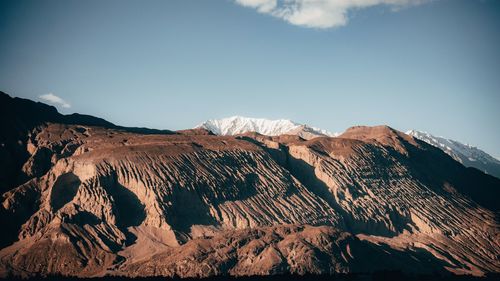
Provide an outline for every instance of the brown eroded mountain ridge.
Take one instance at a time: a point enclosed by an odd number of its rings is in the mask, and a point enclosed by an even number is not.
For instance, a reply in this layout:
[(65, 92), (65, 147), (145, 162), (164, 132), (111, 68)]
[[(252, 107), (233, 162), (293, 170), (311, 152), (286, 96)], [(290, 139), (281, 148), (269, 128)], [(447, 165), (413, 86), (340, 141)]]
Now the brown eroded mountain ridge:
[(0, 255), (0, 276), (25, 276), (58, 274), (84, 277), (109, 275), (205, 277), (217, 275), (330, 274), (399, 270), (407, 272), (471, 274), (480, 276), (490, 272), (500, 272), (500, 245), (499, 216), (500, 180), (473, 168), (466, 168), (438, 149), (387, 126), (367, 127), (352, 127), (338, 137), (321, 137), (307, 140), (291, 135), (271, 137), (251, 133), (235, 136), (216, 136), (200, 128), (175, 132), (121, 127), (98, 118), (82, 115), (61, 115), (53, 107), (1, 94), (1, 174), (2, 205), (0, 215), (3, 226)]

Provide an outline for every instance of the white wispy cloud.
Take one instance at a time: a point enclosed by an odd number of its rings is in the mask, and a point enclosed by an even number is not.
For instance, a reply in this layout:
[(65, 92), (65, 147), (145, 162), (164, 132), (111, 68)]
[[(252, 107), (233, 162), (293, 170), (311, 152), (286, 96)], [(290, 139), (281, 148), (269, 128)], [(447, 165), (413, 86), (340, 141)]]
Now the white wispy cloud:
[(70, 104), (61, 98), (51, 93), (47, 93), (49, 94), (40, 95), (39, 98), (44, 101), (55, 105), (59, 105), (64, 108), (70, 108), (71, 106)]
[(316, 28), (328, 28), (346, 25), (348, 21), (348, 12), (351, 10), (366, 8), (381, 5), (389, 6), (393, 10), (398, 10), (403, 7), (420, 4), (432, 0), (235, 0), (235, 2), (243, 6), (256, 9), (258, 12), (280, 18), (290, 23), (295, 25)]

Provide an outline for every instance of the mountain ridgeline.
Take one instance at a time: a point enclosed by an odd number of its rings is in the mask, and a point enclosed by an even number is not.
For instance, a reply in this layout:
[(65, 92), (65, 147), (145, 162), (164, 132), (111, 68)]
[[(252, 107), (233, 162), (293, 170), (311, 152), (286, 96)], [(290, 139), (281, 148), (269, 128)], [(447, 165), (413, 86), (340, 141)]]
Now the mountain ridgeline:
[(1, 94), (1, 132), (0, 147), (2, 201), (0, 216), (3, 225), (0, 255), (0, 276), (62, 275), (84, 277), (115, 275), (134, 277), (161, 276), (204, 277), (224, 275), (323, 274), (373, 272), (383, 270), (399, 270), (410, 273), (455, 274), (481, 275), (500, 272), (500, 243), (499, 220), (500, 180), (473, 168), (467, 168), (439, 149), (420, 140), (386, 126), (350, 128), (338, 137), (320, 136), (308, 139), (298, 134), (263, 135), (255, 132), (240, 132), (236, 135), (216, 135), (203, 128), (173, 132), (121, 127), (91, 116), (59, 114), (53, 107)]
[(407, 134), (419, 139), (441, 149), (455, 160), (467, 167), (473, 167), (493, 176), (500, 178), (500, 160), (497, 159), (476, 147), (461, 143), (457, 141), (441, 137), (437, 137), (425, 132), (411, 130), (406, 132)]
[(297, 123), (290, 120), (283, 119), (275, 120), (271, 120), (260, 118), (251, 118), (239, 116), (235, 116), (227, 118), (207, 120), (196, 127), (198, 128), (205, 129), (210, 131), (217, 135), (234, 135), (243, 134), (249, 132), (254, 132), (265, 135), (272, 136), (277, 136), (285, 134), (292, 135), (297, 135), (305, 139), (311, 139), (317, 137), (323, 137), (328, 136), (332, 137), (338, 135), (338, 133), (332, 133), (328, 131), (302, 124)]

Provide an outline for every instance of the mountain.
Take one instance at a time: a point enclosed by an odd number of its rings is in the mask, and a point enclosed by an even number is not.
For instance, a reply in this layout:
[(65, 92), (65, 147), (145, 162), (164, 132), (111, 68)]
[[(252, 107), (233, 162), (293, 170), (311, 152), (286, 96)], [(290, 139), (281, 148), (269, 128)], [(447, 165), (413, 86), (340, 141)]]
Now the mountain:
[(473, 167), (493, 176), (500, 178), (500, 161), (478, 148), (467, 144), (464, 144), (454, 140), (434, 136), (428, 133), (414, 130), (410, 130), (405, 133), (441, 149), (457, 161), (468, 167)]
[(256, 132), (263, 135), (272, 136), (276, 136), (286, 134), (297, 135), (307, 139), (322, 136), (336, 136), (337, 134), (328, 132), (328, 131), (302, 124), (299, 124), (286, 119), (272, 120), (257, 118), (252, 118), (237, 116), (227, 118), (210, 120), (204, 122), (195, 128), (203, 128), (213, 132), (214, 134), (221, 135), (234, 135), (243, 134), (249, 132)]
[[(68, 115), (60, 114), (55, 107), (42, 103), (20, 98), (13, 98), (0, 90), (0, 157), (6, 160), (0, 163), (0, 193), (14, 185), (25, 181), (30, 177), (22, 169), (23, 164), (30, 158), (29, 150), (26, 149), (30, 138), (43, 124), (49, 123), (68, 124), (87, 126), (95, 126), (122, 131), (133, 132), (145, 134), (174, 134), (174, 132), (166, 130), (157, 130), (145, 128), (137, 128), (118, 126), (103, 119), (92, 116), (75, 113)], [(36, 170), (36, 175), (43, 173), (46, 169)], [(37, 157), (48, 157), (41, 152)]]
[[(309, 140), (293, 135), (268, 136), (253, 132), (232, 136), (212, 135), (209, 130), (195, 129), (167, 133), (145, 133), (104, 124), (76, 124), (45, 118), (54, 113), (52, 107), (43, 107), (28, 126), (4, 126), (2, 134), (19, 139), (18, 146), (2, 145), (3, 153), (13, 155), (11, 150), (20, 149), (27, 153), (27, 158), (0, 157), (1, 165), (25, 176), (6, 184), (0, 207), (1, 234), (0, 277), (50, 275), (93, 277), (109, 275), (203, 277), (220, 275), (243, 276), (249, 275), (363, 273), (394, 270), (418, 274), (472, 274), (478, 276), (500, 272), (500, 229), (499, 222), (500, 180), (475, 169), (465, 167), (437, 148), (387, 126), (352, 127), (338, 137), (322, 137)], [(30, 114), (33, 104), (8, 97), (9, 105), (17, 108), (17, 115), (2, 115), (4, 125)], [(12, 165), (14, 160), (24, 162), (19, 166)]]

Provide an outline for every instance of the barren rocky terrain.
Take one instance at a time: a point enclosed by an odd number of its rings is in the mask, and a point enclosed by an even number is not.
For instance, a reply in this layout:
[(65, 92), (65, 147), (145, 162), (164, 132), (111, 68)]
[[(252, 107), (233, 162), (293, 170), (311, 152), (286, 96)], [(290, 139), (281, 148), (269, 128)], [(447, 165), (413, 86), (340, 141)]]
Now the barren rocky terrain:
[(406, 272), (481, 275), (500, 271), (500, 239), (499, 222), (500, 180), (473, 168), (466, 168), (439, 149), (386, 126), (351, 128), (338, 137), (320, 137), (309, 140), (294, 135), (266, 136), (251, 132), (235, 136), (216, 136), (202, 129), (175, 132), (120, 127), (95, 117), (80, 115), (62, 115), (50, 106), (1, 94), (0, 156), (2, 203), (0, 213), (3, 228), (0, 255), (0, 276), (25, 276), (58, 274), (85, 277), (110, 275), (204, 277), (219, 275), (243, 276), (248, 275), (373, 272), (379, 270), (402, 270)]

